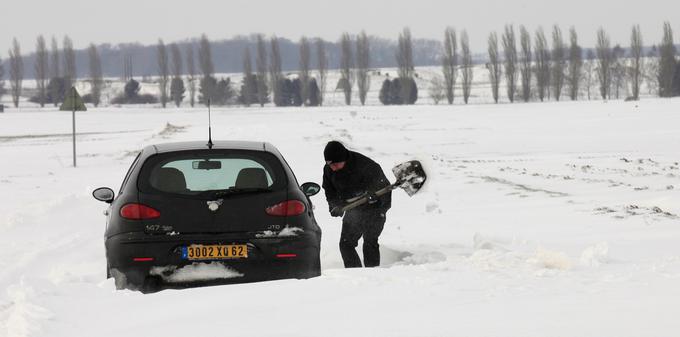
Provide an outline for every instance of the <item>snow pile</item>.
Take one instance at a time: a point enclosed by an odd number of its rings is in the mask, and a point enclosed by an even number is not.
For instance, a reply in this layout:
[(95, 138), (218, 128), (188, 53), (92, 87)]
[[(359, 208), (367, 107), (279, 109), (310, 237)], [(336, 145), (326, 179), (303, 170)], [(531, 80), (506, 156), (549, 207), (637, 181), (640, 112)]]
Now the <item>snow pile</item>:
[(305, 231), (301, 228), (297, 227), (291, 227), (286, 225), (285, 228), (279, 231), (275, 231), (269, 230), (254, 234), (258, 238), (263, 238), (284, 237), (290, 237), (299, 235), (299, 233), (303, 233)]
[(565, 253), (547, 250), (542, 248), (538, 248), (534, 256), (528, 259), (527, 263), (528, 262), (540, 268), (552, 269), (561, 270), (567, 270), (572, 267), (572, 263), (568, 256)]
[(37, 296), (33, 288), (22, 283), (13, 285), (7, 288), (7, 293), (10, 303), (6, 304), (0, 303), (0, 317), (4, 317), (0, 321), (4, 326), (0, 325), (7, 333), (7, 337), (23, 337), (39, 335), (42, 330), (40, 322), (42, 322), (53, 317), (53, 314), (48, 310), (34, 303)]
[(244, 276), (245, 275), (218, 262), (213, 262), (209, 263), (195, 263), (179, 268), (173, 266), (153, 267), (150, 272), (151, 275), (160, 276), (165, 282), (172, 283), (207, 281), (211, 280), (235, 278)]
[(581, 265), (586, 266), (593, 267), (597, 267), (608, 262), (609, 246), (607, 242), (601, 242), (589, 247), (584, 250), (581, 255), (580, 260)]

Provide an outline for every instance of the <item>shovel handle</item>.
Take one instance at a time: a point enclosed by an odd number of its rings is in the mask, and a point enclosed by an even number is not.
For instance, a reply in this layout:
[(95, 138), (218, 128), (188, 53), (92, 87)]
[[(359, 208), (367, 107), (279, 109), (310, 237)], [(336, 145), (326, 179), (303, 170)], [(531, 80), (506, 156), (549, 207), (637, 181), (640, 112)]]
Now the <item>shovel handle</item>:
[[(347, 205), (343, 206), (342, 211), (345, 212), (352, 209), (362, 205), (368, 202), (368, 196), (363, 196), (357, 198), (351, 199)], [(375, 192), (375, 196), (380, 196), (384, 195), (400, 186), (398, 181), (397, 183), (387, 186)]]

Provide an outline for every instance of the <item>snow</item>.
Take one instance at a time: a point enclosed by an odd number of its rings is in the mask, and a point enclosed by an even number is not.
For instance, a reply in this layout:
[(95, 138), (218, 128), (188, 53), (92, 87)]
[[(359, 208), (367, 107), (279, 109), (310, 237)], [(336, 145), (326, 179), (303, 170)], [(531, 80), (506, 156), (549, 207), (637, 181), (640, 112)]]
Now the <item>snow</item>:
[(171, 266), (153, 267), (150, 273), (161, 277), (165, 282), (172, 283), (203, 281), (243, 277), (243, 274), (236, 271), (219, 263), (210, 263), (196, 263), (178, 268), (175, 266)]
[[(393, 166), (409, 160), (420, 160), (429, 176), (424, 186), (413, 198), (400, 189), (393, 191), (393, 203), (381, 238), (381, 268), (344, 270), (337, 246), (342, 221), (328, 215), (322, 193), (311, 198), (322, 230), (322, 276), (307, 280), (288, 280), (165, 291), (148, 295), (116, 288), (113, 280), (106, 280), (103, 238), (106, 205), (91, 198), (92, 189), (106, 185), (117, 191), (137, 151), (145, 145), (168, 141), (207, 140), (207, 117), (203, 109), (146, 107), (102, 108), (78, 113), (78, 168), (71, 168), (70, 112), (25, 108), (0, 114), (0, 278), (0, 336), (194, 336), (224, 334), (259, 336), (580, 336), (676, 336), (680, 326), (677, 316), (680, 301), (680, 164), (680, 99), (646, 99), (639, 102), (610, 101), (454, 106), (335, 106), (319, 108), (213, 108), (213, 139), (266, 140), (279, 148), (301, 182), (321, 182), (324, 144), (334, 138), (378, 161), (388, 174)], [(186, 269), (187, 275), (233, 276), (230, 271), (203, 264)]]

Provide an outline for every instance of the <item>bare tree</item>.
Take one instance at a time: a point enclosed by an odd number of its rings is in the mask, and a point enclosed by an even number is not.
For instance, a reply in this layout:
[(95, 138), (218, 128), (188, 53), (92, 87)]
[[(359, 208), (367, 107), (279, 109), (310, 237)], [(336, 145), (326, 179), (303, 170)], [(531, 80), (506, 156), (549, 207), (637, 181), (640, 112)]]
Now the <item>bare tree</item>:
[(198, 51), (199, 63), (199, 69), (204, 78), (212, 77), (214, 73), (214, 65), (212, 59), (212, 55), (210, 42), (204, 33), (201, 37)]
[(646, 56), (642, 73), (647, 87), (649, 95), (659, 95), (659, 81), (658, 77), (659, 73), (660, 61), (658, 53), (658, 49), (656, 46), (652, 46), (652, 47), (648, 52)]
[(617, 44), (612, 51), (612, 68), (611, 72), (612, 76), (612, 84), (615, 91), (615, 95), (618, 100), (620, 97), (621, 89), (625, 87), (626, 70), (624, 62), (625, 62), (625, 50), (621, 46)]
[(441, 78), (441, 76), (436, 75), (431, 78), (428, 92), (430, 97), (436, 105), (437, 104), (446, 97), (446, 89), (447, 91), (445, 80)]
[(160, 101), (163, 108), (165, 108), (168, 100), (168, 93), (169, 71), (169, 63), (167, 50), (165, 45), (162, 39), (159, 38), (157, 48), (157, 56), (159, 81)]
[(597, 35), (596, 53), (597, 61), (597, 76), (600, 87), (600, 94), (603, 100), (609, 99), (610, 94), (611, 80), (611, 71), (612, 51), (610, 45), (610, 40), (603, 28), (599, 28)]
[(502, 37), (502, 42), (504, 50), (504, 58), (505, 56), (504, 64), (507, 89), (507, 94), (511, 103), (514, 102), (515, 92), (516, 92), (517, 72), (517, 54), (516, 41), (514, 27), (511, 25), (505, 25), (505, 31)]
[(675, 61), (676, 50), (674, 44), (672, 27), (669, 22), (665, 22), (663, 29), (663, 38), (659, 50), (660, 50), (659, 71), (658, 77), (659, 81), (659, 95), (662, 97), (672, 97), (673, 81), (673, 76), (675, 75), (676, 59)]
[(64, 94), (66, 94), (74, 84), (77, 76), (76, 67), (75, 54), (72, 41), (69, 36), (65, 36), (63, 44), (64, 64), (64, 90), (65, 90)]
[[(50, 75), (50, 82), (58, 80), (61, 76), (60, 67), (60, 63), (59, 50), (58, 43), (54, 35), (51, 40), (50, 67), (49, 65)], [(49, 93), (52, 102), (55, 107), (58, 105), (58, 98), (62, 95), (61, 88), (57, 85), (51, 85), (49, 89)]]
[(47, 95), (46, 90), (49, 73), (48, 57), (49, 58), (45, 40), (41, 34), (37, 39), (36, 44), (36, 50), (35, 67), (34, 65), (36, 84), (37, 86), (39, 103), (41, 107), (44, 107)]
[(639, 100), (640, 87), (642, 82), (642, 70), (644, 67), (642, 55), (643, 42), (639, 24), (632, 27), (631, 40), (631, 66), (629, 72), (630, 72), (629, 76), (631, 81), (632, 98), (635, 100)]
[(591, 89), (593, 85), (594, 81), (595, 61), (595, 54), (592, 49), (588, 49), (586, 55), (586, 59), (583, 66), (583, 78), (584, 86), (586, 87), (587, 95), (588, 100), (591, 100)]
[(196, 80), (195, 76), (196, 74), (195, 69), (194, 52), (194, 48), (192, 44), (189, 44), (186, 49), (186, 57), (187, 67), (188, 83), (190, 99), (190, 106), (194, 108), (195, 102), (196, 84)]
[(351, 44), (351, 39), (348, 33), (343, 33), (340, 40), (340, 52), (341, 50), (340, 65), (341, 83), (345, 99), (345, 103), (350, 106), (351, 100), (352, 89), (354, 82), (355, 78), (352, 73), (354, 66), (353, 56)]
[(267, 57), (266, 46), (264, 38), (261, 34), (257, 34), (257, 53), (256, 57), (257, 87), (257, 93), (258, 101), (261, 107), (265, 105), (268, 95), (268, 91), (266, 83), (267, 79)]
[(183, 63), (181, 50), (177, 44), (173, 43), (170, 48), (171, 49), (172, 69), (173, 79), (172, 77), (170, 88), (170, 95), (171, 100), (175, 103), (176, 107), (180, 106), (183, 99), (185, 91), (184, 82), (182, 79), (182, 75)]
[(5, 72), (2, 59), (0, 56), (0, 99), (5, 95), (6, 91), (4, 85), (5, 85), (4, 80), (4, 74)]
[(243, 103), (246, 107), (249, 107), (251, 103), (251, 99), (256, 89), (253, 84), (252, 77), (253, 79), (252, 68), (252, 63), (251, 59), (250, 48), (246, 47), (244, 51), (243, 60), (243, 79), (242, 90), (241, 95)]
[(133, 79), (133, 60), (132, 56), (129, 52), (125, 52), (123, 55), (123, 75), (122, 80), (126, 83), (132, 79)]
[(199, 101), (207, 105), (215, 94), (215, 89), (216, 82), (213, 77), (214, 73), (214, 65), (212, 59), (212, 55), (210, 42), (205, 34), (203, 34), (200, 39), (198, 52), (199, 64), (199, 70), (201, 71), (202, 77), (199, 89), (201, 95), (199, 95)]
[(357, 87), (360, 101), (363, 106), (365, 103), (367, 94), (370, 88), (370, 78), (369, 74), (370, 60), (370, 46), (368, 37), (363, 30), (357, 38), (356, 45), (356, 59), (357, 63), (356, 70)]
[(309, 95), (310, 67), (310, 47), (309, 42), (307, 38), (303, 36), (300, 40), (300, 44), (299, 48), (300, 56), (299, 63), (300, 71), (299, 75), (301, 87), (301, 98), (304, 105), (308, 105)]
[(462, 85), (463, 97), (465, 104), (468, 104), (469, 97), (470, 97), (474, 71), (471, 52), (469, 45), (469, 40), (467, 32), (463, 29), (461, 40), (462, 62)]
[(101, 61), (100, 56), (96, 47), (94, 44), (90, 44), (88, 52), (89, 60), (89, 64), (91, 83), (91, 90), (92, 102), (96, 108), (101, 102), (101, 95), (103, 83), (103, 77)]
[(323, 105), (324, 96), (326, 88), (328, 61), (325, 48), (325, 42), (321, 39), (316, 39), (316, 46), (318, 66), (318, 74), (319, 100), (319, 105)]
[(493, 98), (495, 103), (498, 103), (499, 99), (499, 88), (501, 73), (500, 57), (498, 47), (498, 40), (496, 32), (492, 32), (488, 39), (488, 47), (489, 63), (486, 65), (489, 72), (489, 77), (492, 93)]
[(453, 28), (449, 27), (445, 30), (444, 49), (444, 54), (442, 62), (446, 97), (449, 104), (453, 104), (455, 96), (455, 87), (457, 76), (457, 69), (456, 69), (458, 61), (457, 40), (456, 32)]
[(566, 63), (565, 52), (565, 45), (563, 39), (562, 32), (558, 25), (554, 25), (552, 35), (552, 73), (551, 75), (553, 92), (556, 100), (559, 101), (561, 96), (562, 90), (564, 84)]
[(520, 60), (520, 70), (522, 89), (522, 98), (525, 102), (529, 102), (531, 95), (532, 62), (531, 38), (530, 34), (526, 28), (522, 25), (520, 28), (520, 43), (521, 47)]
[(578, 43), (578, 37), (575, 29), (573, 26), (570, 30), (570, 44), (569, 55), (568, 76), (567, 81), (569, 88), (569, 92), (571, 100), (577, 100), (579, 95), (579, 85), (581, 81), (583, 64), (582, 49)]
[(408, 104), (416, 98), (411, 96), (413, 91), (413, 86), (415, 83), (413, 79), (415, 72), (413, 53), (413, 44), (410, 30), (407, 26), (400, 35), (398, 41), (398, 47), (396, 56), (398, 68), (398, 73), (401, 84), (401, 100), (403, 104)]
[(283, 97), (282, 92), (281, 83), (284, 79), (282, 71), (282, 64), (279, 44), (277, 36), (273, 36), (270, 40), (271, 49), (270, 58), (269, 72), (269, 76), (271, 83), (272, 90), (274, 103), (278, 106), (283, 105), (282, 103)]
[(17, 107), (19, 106), (19, 100), (21, 96), (22, 88), (22, 83), (24, 76), (24, 68), (23, 59), (21, 54), (20, 45), (15, 37), (13, 40), (13, 47), (9, 51), (10, 77), (10, 82), (11, 94), (14, 106)]
[(536, 32), (535, 38), (536, 78), (536, 85), (539, 99), (543, 102), (549, 92), (548, 88), (550, 81), (550, 53), (548, 49), (547, 39), (543, 30), (540, 26)]

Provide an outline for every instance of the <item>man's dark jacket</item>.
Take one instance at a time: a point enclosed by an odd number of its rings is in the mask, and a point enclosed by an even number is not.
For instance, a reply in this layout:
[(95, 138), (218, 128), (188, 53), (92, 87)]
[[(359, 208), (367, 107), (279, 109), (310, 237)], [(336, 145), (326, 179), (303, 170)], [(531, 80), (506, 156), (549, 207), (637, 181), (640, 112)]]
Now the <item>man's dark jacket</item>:
[[(330, 209), (336, 206), (340, 206), (344, 205), (346, 200), (363, 195), (366, 191), (374, 192), (390, 184), (379, 164), (367, 157), (357, 152), (349, 151), (345, 166), (343, 169), (333, 172), (327, 164), (324, 168), (323, 186)], [(367, 211), (379, 211), (384, 214), (391, 208), (391, 192), (388, 193), (378, 198), (378, 202), (369, 205), (365, 204), (356, 208), (356, 210)]]

